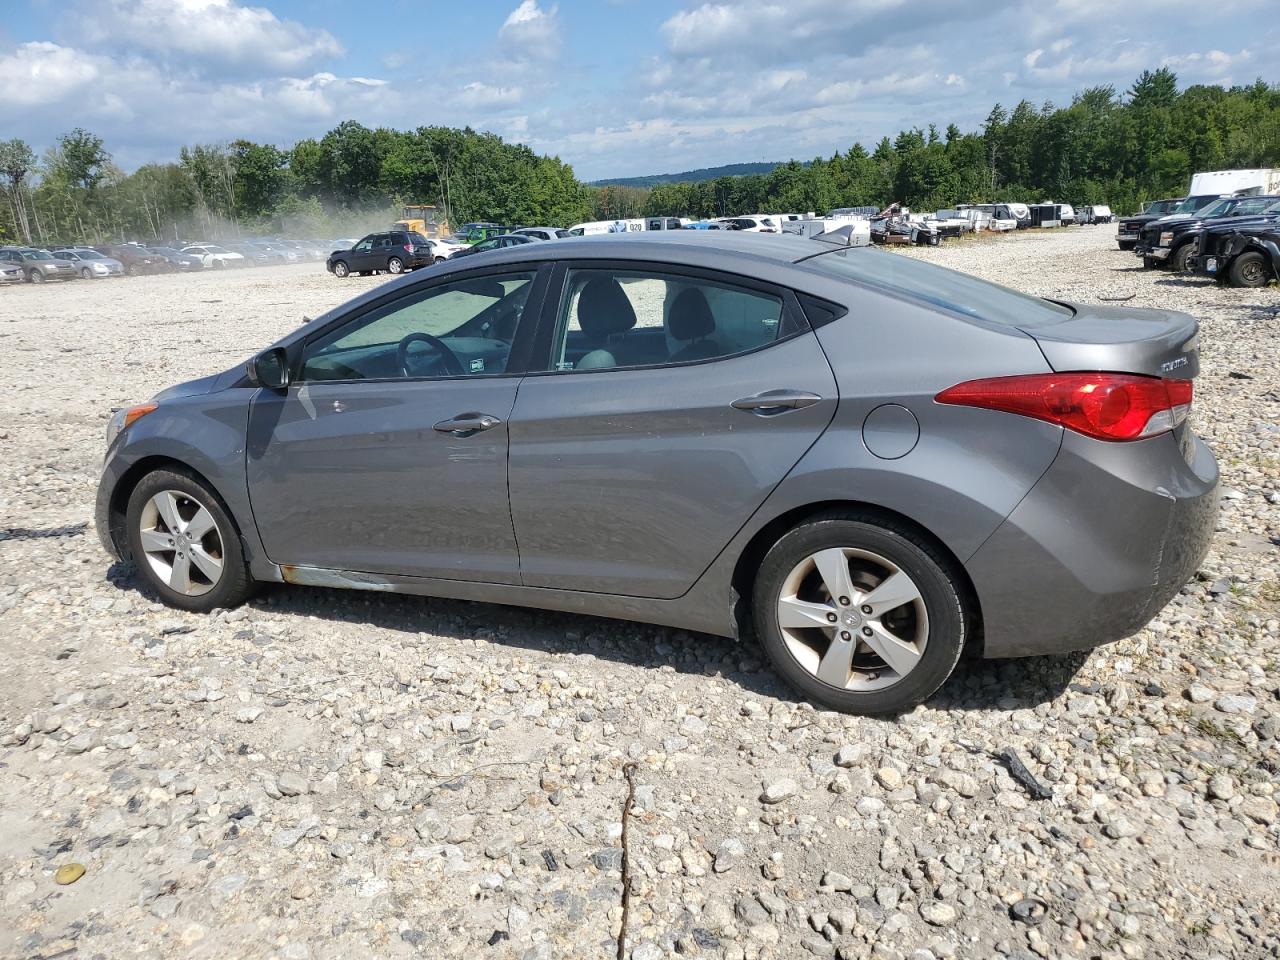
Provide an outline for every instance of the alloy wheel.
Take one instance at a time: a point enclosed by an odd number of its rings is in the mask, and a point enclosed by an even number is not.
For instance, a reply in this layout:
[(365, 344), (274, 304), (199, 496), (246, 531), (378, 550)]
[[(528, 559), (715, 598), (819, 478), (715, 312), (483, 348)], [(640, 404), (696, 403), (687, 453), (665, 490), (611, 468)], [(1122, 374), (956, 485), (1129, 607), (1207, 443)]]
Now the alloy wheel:
[(217, 585), (223, 574), (225, 556), (221, 532), (210, 510), (189, 494), (178, 490), (164, 490), (151, 497), (140, 512), (139, 521), (140, 542), (147, 563), (158, 578), (177, 593), (193, 597), (205, 594)]
[(817, 679), (836, 688), (858, 692), (880, 690), (898, 683), (920, 663), (928, 640), (929, 618), (920, 589), (908, 574), (887, 558), (866, 549), (836, 547), (815, 552), (796, 565), (784, 580), (777, 601), (778, 627), (792, 658)]
[(388, 264), (388, 271), (393, 274), (400, 274), (403, 270), (403, 262), (398, 258), (394, 257), (389, 259)]

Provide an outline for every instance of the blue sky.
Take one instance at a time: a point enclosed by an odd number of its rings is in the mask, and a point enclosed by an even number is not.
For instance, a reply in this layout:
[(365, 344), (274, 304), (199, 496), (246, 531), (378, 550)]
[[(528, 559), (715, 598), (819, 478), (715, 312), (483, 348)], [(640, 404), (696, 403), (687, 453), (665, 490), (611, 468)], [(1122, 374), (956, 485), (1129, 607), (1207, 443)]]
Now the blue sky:
[(1069, 102), (1073, 91), (1105, 82), (1124, 90), (1143, 69), (1169, 64), (1185, 83), (1280, 82), (1280, 23), (1273, 0), (740, 0), (154, 0), (5, 0), (0, 18), (0, 138), (23, 137), (41, 151), (77, 124), (100, 134), (122, 168), (173, 158), (182, 143), (226, 141), (240, 137), (286, 146), (352, 118), (371, 126), (471, 125), (561, 156), (585, 179), (675, 171), (732, 162), (823, 156), (916, 124), (977, 128), (995, 101)]

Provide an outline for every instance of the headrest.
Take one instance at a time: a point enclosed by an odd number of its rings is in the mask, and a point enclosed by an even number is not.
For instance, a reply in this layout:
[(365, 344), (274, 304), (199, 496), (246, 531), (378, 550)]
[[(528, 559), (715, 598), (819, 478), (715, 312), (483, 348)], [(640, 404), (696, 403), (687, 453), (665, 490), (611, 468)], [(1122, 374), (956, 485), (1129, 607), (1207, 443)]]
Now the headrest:
[(588, 281), (580, 294), (577, 306), (577, 316), (580, 327), (588, 337), (598, 340), (630, 330), (636, 325), (637, 319), (633, 306), (617, 280), (611, 277), (597, 277)]
[(715, 330), (714, 318), (705, 296), (701, 290), (691, 286), (679, 293), (670, 307), (667, 324), (671, 336), (678, 341), (689, 341), (711, 335)]

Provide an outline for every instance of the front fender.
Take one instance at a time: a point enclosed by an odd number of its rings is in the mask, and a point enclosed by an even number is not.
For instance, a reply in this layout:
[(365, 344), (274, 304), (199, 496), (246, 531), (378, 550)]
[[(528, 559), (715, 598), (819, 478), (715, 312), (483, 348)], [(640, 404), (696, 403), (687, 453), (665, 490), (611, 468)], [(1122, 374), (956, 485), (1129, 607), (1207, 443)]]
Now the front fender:
[(244, 387), (162, 401), (156, 411), (140, 418), (124, 430), (108, 450), (98, 488), (95, 519), (105, 546), (119, 557), (127, 551), (116, 527), (120, 506), (121, 482), (136, 479), (137, 470), (149, 461), (174, 460), (202, 476), (222, 500), (239, 527), (247, 557), (255, 568), (265, 557), (250, 511), (245, 468), (246, 431), (249, 405), (258, 388)]

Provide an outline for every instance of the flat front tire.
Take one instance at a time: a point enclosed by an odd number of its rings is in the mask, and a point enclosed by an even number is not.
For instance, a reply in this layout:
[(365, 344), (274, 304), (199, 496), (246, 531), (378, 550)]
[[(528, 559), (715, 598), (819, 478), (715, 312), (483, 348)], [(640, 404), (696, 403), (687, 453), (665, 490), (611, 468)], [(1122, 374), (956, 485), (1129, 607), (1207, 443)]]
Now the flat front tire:
[(1258, 288), (1266, 286), (1271, 279), (1264, 255), (1257, 251), (1249, 251), (1239, 255), (1232, 261), (1228, 271), (1230, 285), (1235, 287), (1250, 288)]
[(781, 675), (804, 696), (827, 708), (849, 713), (880, 714), (904, 712), (934, 694), (951, 673), (961, 653), (970, 627), (958, 574), (937, 547), (909, 527), (884, 518), (852, 512), (825, 515), (806, 522), (784, 535), (766, 554), (755, 580), (752, 602), (754, 626), (766, 653)]
[(217, 496), (200, 480), (185, 471), (162, 469), (145, 475), (131, 493), (126, 510), (126, 529), (130, 553), (142, 579), (170, 606), (201, 613), (241, 604), (253, 593), (254, 584), (247, 569), (237, 528)]

